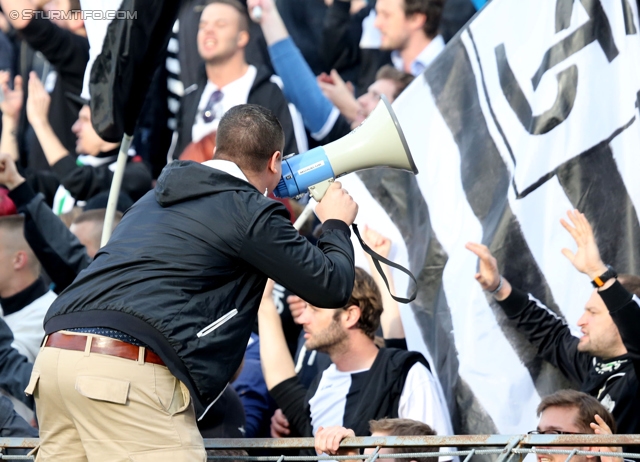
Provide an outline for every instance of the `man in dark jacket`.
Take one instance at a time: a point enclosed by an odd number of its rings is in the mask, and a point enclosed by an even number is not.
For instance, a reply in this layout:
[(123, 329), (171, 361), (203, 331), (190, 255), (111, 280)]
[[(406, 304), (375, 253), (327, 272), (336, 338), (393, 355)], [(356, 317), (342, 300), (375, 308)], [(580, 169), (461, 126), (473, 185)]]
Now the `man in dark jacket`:
[(205, 164), (175, 161), (165, 168), (154, 191), (147, 194), (128, 210), (106, 246), (100, 250), (88, 268), (62, 293), (45, 317), (47, 339), (37, 359), (27, 393), (35, 395), (42, 439), (41, 456), (52, 461), (86, 457), (113, 460), (205, 460), (204, 446), (195, 424), (194, 404), (200, 418), (215, 401), (242, 360), (267, 278), (271, 277), (313, 303), (329, 307), (343, 306), (351, 292), (354, 278), (353, 253), (348, 226), (354, 221), (358, 207), (337, 182), (316, 209), (325, 230), (316, 248), (296, 232), (283, 205), (266, 197), (280, 182), (284, 133), (273, 113), (258, 105), (240, 105), (229, 110), (219, 123), (215, 159)]
[(177, 159), (189, 143), (198, 141), (214, 132), (221, 116), (229, 109), (238, 104), (259, 104), (271, 110), (281, 123), (285, 133), (284, 155), (298, 153), (298, 150), (306, 150), (306, 139), (301, 118), (293, 106), (287, 102), (279, 85), (279, 79), (267, 68), (263, 66), (256, 67), (247, 63), (245, 57), (245, 49), (249, 41), (249, 21), (244, 6), (236, 0), (213, 0), (203, 9), (200, 21), (197, 41), (199, 54), (206, 64), (201, 68), (198, 82), (185, 88), (178, 116), (178, 143), (172, 154)]
[(627, 275), (619, 276), (602, 262), (591, 227), (583, 214), (575, 211), (568, 214), (573, 226), (561, 219), (563, 225), (576, 241), (578, 249), (575, 254), (566, 248), (562, 251), (577, 269), (588, 276), (595, 288), (585, 307), (585, 314), (577, 321), (583, 335), (580, 339), (573, 336), (565, 321), (546, 307), (531, 294), (527, 294), (515, 288), (499, 273), (496, 260), (486, 246), (470, 243), (466, 247), (480, 257), (479, 273), (475, 277), (484, 289), (492, 293), (509, 318), (517, 322), (517, 328), (526, 335), (537, 348), (540, 356), (558, 368), (569, 379), (580, 385), (581, 390), (597, 398), (615, 417), (619, 433), (634, 434), (640, 432), (640, 388), (638, 382), (638, 375), (640, 364), (640, 305), (640, 277)]

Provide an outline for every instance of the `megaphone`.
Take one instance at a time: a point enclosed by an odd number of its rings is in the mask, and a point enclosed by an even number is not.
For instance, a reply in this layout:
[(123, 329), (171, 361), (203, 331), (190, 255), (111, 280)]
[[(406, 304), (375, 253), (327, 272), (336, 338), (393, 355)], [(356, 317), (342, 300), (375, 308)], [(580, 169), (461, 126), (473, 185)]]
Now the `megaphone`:
[(341, 176), (356, 171), (376, 167), (388, 167), (410, 171), (417, 175), (418, 170), (412, 157), (407, 143), (396, 116), (386, 97), (382, 94), (381, 101), (362, 124), (345, 136), (322, 147), (318, 147), (304, 153), (284, 158), (282, 164), (282, 177), (273, 194), (280, 198), (301, 196), (308, 191), (316, 201), (320, 201), (333, 181)]

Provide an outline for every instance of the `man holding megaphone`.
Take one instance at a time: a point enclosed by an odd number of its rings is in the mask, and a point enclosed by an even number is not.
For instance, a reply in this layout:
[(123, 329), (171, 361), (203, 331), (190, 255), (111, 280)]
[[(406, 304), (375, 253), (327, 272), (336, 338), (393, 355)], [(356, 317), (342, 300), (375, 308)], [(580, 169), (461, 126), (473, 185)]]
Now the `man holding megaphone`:
[(156, 187), (128, 210), (105, 247), (48, 310), (44, 325), (47, 337), (38, 356), (26, 394), (35, 395), (41, 432), (40, 455), (49, 460), (103, 460), (107, 454), (114, 460), (137, 459), (142, 453), (145, 460), (206, 461), (204, 446), (196, 424), (217, 399), (240, 364), (254, 323), (267, 278), (273, 279), (315, 305), (331, 308), (344, 307), (352, 292), (355, 278), (354, 253), (349, 231), (359, 207), (337, 181), (330, 184), (315, 212), (323, 223), (323, 233), (316, 247), (296, 232), (283, 205), (266, 197), (281, 181), (284, 134), (280, 123), (269, 110), (257, 105), (240, 105), (229, 110), (220, 121), (213, 160), (203, 164), (187, 161), (174, 161), (163, 170)]

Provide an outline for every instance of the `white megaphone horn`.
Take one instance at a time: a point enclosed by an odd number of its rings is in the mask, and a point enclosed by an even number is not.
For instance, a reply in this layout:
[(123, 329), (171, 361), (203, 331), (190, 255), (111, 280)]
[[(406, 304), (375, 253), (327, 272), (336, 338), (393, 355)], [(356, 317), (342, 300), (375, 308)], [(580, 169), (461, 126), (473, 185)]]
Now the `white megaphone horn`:
[(388, 167), (405, 170), (417, 174), (418, 170), (413, 160), (407, 143), (396, 116), (386, 97), (382, 95), (381, 100), (365, 121), (350, 133), (341, 138), (322, 147), (315, 148), (302, 154), (287, 156), (282, 163), (282, 178), (274, 191), (275, 197), (297, 197), (308, 191), (316, 201), (320, 201), (333, 181), (343, 175), (360, 170), (377, 167)]

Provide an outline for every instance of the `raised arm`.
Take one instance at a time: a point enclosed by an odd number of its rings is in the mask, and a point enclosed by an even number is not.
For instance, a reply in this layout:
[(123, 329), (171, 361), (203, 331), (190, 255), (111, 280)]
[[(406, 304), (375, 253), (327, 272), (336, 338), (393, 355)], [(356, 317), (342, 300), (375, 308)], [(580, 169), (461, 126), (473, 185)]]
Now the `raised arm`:
[(85, 248), (44, 201), (43, 195), (36, 195), (29, 185), (18, 172), (14, 161), (7, 154), (0, 154), (0, 184), (4, 184), (10, 191), (9, 196), (15, 204), (19, 212), (25, 214), (25, 223), (24, 236), (45, 270), (56, 285), (55, 289), (58, 294), (67, 287), (83, 269), (87, 267), (91, 261)]
[(272, 297), (273, 281), (269, 280), (265, 289), (258, 314), (261, 365), (267, 388), (279, 407), (272, 419), (272, 435), (277, 436), (291, 435), (292, 430), (296, 436), (305, 436), (310, 430), (310, 419), (308, 405), (305, 398), (307, 392), (297, 379), (293, 360), (287, 346), (279, 314)]
[(496, 260), (485, 245), (474, 243), (467, 243), (466, 248), (478, 256), (479, 260), (478, 273), (474, 276), (484, 290), (492, 294), (509, 319), (515, 320), (517, 329), (537, 348), (540, 356), (559, 368), (567, 376), (580, 384), (584, 378), (584, 372), (591, 357), (585, 353), (578, 352), (577, 347), (579, 340), (571, 334), (570, 330), (562, 318), (556, 315), (531, 295), (513, 288), (507, 279), (500, 275)]
[[(369, 255), (365, 253), (369, 263), (370, 271), (381, 293), (382, 298), (383, 310), (380, 320), (383, 335), (384, 339), (404, 339), (405, 335), (398, 303), (392, 298), (390, 293), (396, 293), (392, 272), (387, 265), (381, 265), (389, 285), (388, 289)], [(374, 251), (383, 257), (388, 258), (391, 248), (392, 241), (369, 227), (365, 226), (362, 232), (363, 241)]]
[(269, 280), (263, 294), (258, 315), (260, 342), (260, 352), (261, 364), (265, 381), (269, 390), (284, 381), (295, 376), (295, 366), (287, 345), (282, 326), (280, 316), (277, 311), (272, 295), (274, 282)]
[(293, 228), (285, 208), (275, 201), (256, 213), (243, 239), (240, 255), (247, 262), (274, 280), (298, 294), (303, 299), (314, 305), (329, 308), (336, 308), (344, 306), (351, 295), (355, 278), (353, 247), (351, 243), (349, 226), (355, 218), (358, 206), (338, 182), (334, 182), (328, 190), (326, 195), (316, 208), (316, 214), (323, 223), (323, 233), (316, 246), (312, 245)]
[(27, 101), (27, 116), (30, 123), (34, 130), (50, 166), (53, 165), (63, 158), (69, 155), (67, 149), (63, 146), (50, 124), (48, 118), (48, 114), (51, 98), (40, 81), (35, 72), (31, 72), (29, 77), (28, 88), (29, 95)]
[(297, 107), (301, 114), (306, 128), (318, 139), (322, 138), (332, 127), (339, 113), (338, 109), (323, 95), (311, 69), (291, 38), (273, 1), (274, 0), (248, 0), (248, 5), (250, 12), (255, 6), (260, 6), (264, 10), (259, 21), (265, 37), (272, 63), (276, 72), (283, 82), (283, 91), (286, 97)]
[[(640, 327), (640, 299), (632, 294), (619, 282), (615, 278), (611, 278), (597, 289), (619, 331), (625, 347), (634, 360), (636, 366), (640, 371), (640, 337), (637, 332)], [(571, 235), (575, 240), (577, 248), (575, 253), (568, 249), (562, 249), (562, 253), (569, 259), (576, 269), (589, 277), (592, 281), (607, 272), (608, 268), (602, 260), (596, 242), (592, 227), (584, 215), (577, 210), (566, 213), (571, 223), (561, 219), (561, 224)]]

